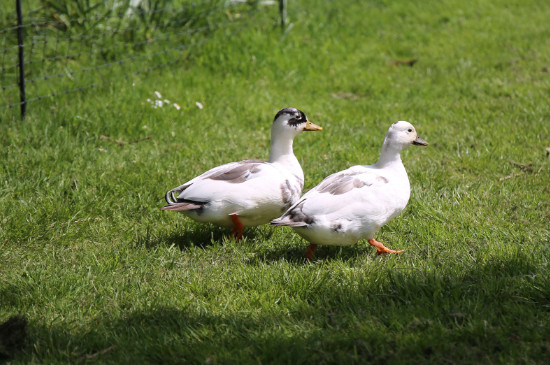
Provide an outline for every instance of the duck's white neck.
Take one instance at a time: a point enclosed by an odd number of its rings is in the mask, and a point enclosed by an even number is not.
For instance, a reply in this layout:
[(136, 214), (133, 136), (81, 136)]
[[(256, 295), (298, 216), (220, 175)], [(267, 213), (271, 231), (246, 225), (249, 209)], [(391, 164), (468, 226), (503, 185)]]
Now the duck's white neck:
[(298, 160), (293, 152), (293, 136), (275, 135), (272, 132), (272, 138), (269, 162), (278, 165), (284, 170), (289, 172), (298, 180), (303, 188), (304, 176), (303, 171)]
[(297, 160), (293, 152), (293, 138), (283, 135), (272, 133), (271, 136), (271, 145), (269, 161), (270, 163), (279, 162), (283, 163), (289, 159), (292, 161)]
[(391, 144), (386, 138), (382, 146), (380, 157), (376, 164), (376, 167), (381, 168), (386, 168), (392, 166), (403, 166), (401, 158), (402, 147)]

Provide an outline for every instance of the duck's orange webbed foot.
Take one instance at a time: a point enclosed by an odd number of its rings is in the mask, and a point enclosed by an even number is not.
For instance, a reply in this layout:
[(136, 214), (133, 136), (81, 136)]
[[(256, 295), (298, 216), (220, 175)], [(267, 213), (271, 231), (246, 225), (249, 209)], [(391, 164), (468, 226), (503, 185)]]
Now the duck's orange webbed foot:
[(309, 261), (313, 261), (313, 257), (315, 253), (317, 246), (317, 244), (315, 244), (311, 243), (306, 252), (306, 256)]
[(385, 253), (402, 253), (405, 251), (403, 250), (393, 250), (389, 249), (382, 244), (382, 243), (377, 241), (373, 238), (367, 241), (378, 250), (376, 254), (379, 255)]
[(241, 240), (243, 234), (244, 228), (244, 226), (240, 220), (237, 214), (232, 214), (230, 216), (234, 226), (232, 231), (231, 236), (232, 237), (237, 241)]

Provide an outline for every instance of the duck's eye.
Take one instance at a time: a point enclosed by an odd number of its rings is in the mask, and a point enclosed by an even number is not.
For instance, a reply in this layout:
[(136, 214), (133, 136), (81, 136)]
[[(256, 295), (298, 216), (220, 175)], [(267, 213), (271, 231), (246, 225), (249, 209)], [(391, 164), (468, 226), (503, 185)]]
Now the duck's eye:
[(297, 120), (301, 120), (302, 119), (301, 115), (296, 115), (295, 119)]
[(410, 128), (409, 127), (408, 132), (412, 132), (412, 129)]

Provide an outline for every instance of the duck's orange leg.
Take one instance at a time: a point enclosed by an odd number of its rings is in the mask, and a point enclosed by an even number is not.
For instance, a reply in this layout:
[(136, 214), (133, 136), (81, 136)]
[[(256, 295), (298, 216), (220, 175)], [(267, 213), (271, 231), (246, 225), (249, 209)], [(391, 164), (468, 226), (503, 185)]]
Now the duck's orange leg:
[(240, 220), (237, 214), (232, 214), (230, 216), (234, 226), (232, 231), (231, 236), (232, 237), (237, 241), (241, 240), (243, 234), (244, 226)]
[(381, 243), (377, 241), (373, 238), (372, 237), (369, 241), (368, 239), (369, 244), (370, 244), (376, 248), (377, 248), (377, 255), (379, 255), (385, 253), (402, 253), (405, 251), (403, 250), (393, 250), (389, 249), (386, 247)]
[(306, 256), (309, 261), (313, 261), (313, 257), (315, 253), (317, 246), (317, 244), (315, 244), (311, 243), (306, 252)]

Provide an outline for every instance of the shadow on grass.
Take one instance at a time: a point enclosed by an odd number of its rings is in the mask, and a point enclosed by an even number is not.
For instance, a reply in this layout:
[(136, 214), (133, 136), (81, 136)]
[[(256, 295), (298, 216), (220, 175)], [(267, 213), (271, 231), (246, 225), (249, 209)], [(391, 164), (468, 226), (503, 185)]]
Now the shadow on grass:
[[(271, 263), (283, 260), (293, 263), (305, 263), (309, 262), (306, 257), (306, 252), (310, 244), (297, 236), (293, 237), (289, 237), (288, 242), (280, 245), (270, 245), (266, 244), (265, 247), (260, 247), (260, 252), (258, 256), (255, 260), (251, 260), (248, 264)], [(346, 262), (356, 260), (362, 256), (369, 255), (375, 256), (376, 251), (363, 244), (356, 244), (348, 246), (324, 246), (318, 245), (312, 263), (319, 263), (324, 261), (337, 259)]]
[[(262, 263), (272, 263), (284, 260), (289, 262), (302, 264), (307, 262), (306, 253), (309, 243), (295, 234), (289, 232), (285, 239), (272, 240), (273, 236), (279, 228), (267, 226), (245, 227), (242, 241), (238, 243), (241, 250), (254, 250), (257, 254), (254, 259), (250, 259), (247, 263), (252, 265)], [(154, 233), (147, 231), (137, 238), (138, 246), (152, 247), (161, 246), (175, 246), (184, 251), (197, 247), (202, 249), (231, 240), (231, 228), (218, 226), (211, 224), (203, 224), (192, 222), (187, 222), (182, 226), (176, 226), (173, 230), (161, 229)], [(368, 255), (376, 257), (374, 248), (363, 242), (347, 246), (327, 246), (319, 245), (315, 254), (313, 263), (336, 259), (344, 261), (354, 260), (361, 256)]]
[(534, 275), (540, 269), (527, 254), (497, 258), (459, 272), (450, 270), (420, 272), (416, 271), (389, 270), (357, 278), (347, 285), (337, 285), (343, 281), (329, 272), (311, 273), (315, 287), (293, 286), (285, 282), (269, 288), (249, 282), (246, 298), (273, 297), (273, 290), (283, 290), (286, 299), (281, 303), (253, 302), (238, 309), (207, 298), (191, 298), (179, 307), (159, 305), (149, 310), (134, 310), (115, 319), (108, 312), (84, 325), (56, 322), (48, 327), (30, 323), (30, 346), (15, 360), (41, 362), (72, 362), (102, 361), (116, 363), (372, 363), (404, 362), (459, 363), (499, 362), (503, 359), (524, 359), (526, 363), (543, 363), (550, 358), (550, 330), (546, 325), (550, 310), (538, 304), (550, 302), (549, 293), (539, 288), (547, 287), (548, 278)]
[[(213, 245), (217, 243), (221, 243), (225, 240), (231, 239), (231, 228), (221, 227), (211, 224), (190, 223), (183, 228), (178, 228), (168, 231), (164, 230), (158, 232), (154, 235), (148, 231), (137, 239), (137, 244), (148, 247), (165, 246), (175, 246), (184, 251), (195, 247), (204, 248)], [(255, 239), (257, 231), (252, 228), (245, 228), (244, 235), (250, 239)]]

